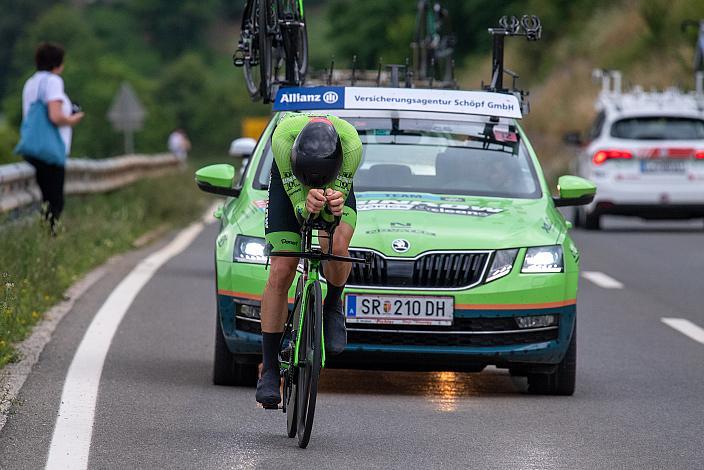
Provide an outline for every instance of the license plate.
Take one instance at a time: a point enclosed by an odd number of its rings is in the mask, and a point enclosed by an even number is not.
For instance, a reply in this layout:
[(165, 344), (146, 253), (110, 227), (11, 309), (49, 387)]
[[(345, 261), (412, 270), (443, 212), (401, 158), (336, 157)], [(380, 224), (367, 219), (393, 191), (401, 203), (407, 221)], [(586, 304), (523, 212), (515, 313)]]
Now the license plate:
[(345, 307), (347, 322), (354, 323), (399, 324), (432, 325), (452, 325), (454, 310), (454, 297), (416, 296), (401, 296), (354, 294), (346, 294), (345, 299)]
[(685, 173), (685, 162), (680, 160), (641, 160), (640, 165), (642, 173), (655, 173), (659, 172), (666, 173)]

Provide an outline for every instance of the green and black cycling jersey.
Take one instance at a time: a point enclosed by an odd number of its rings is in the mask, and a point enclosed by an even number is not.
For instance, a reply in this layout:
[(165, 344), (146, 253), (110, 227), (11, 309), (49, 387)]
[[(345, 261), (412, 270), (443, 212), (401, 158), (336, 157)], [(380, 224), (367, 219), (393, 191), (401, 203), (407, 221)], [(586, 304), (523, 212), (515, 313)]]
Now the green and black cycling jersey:
[[(276, 250), (296, 250), (295, 244), (300, 241), (300, 222), (310, 216), (305, 206), (308, 191), (312, 188), (305, 187), (295, 176), (292, 171), (291, 156), (293, 145), (298, 135), (312, 117), (320, 117), (320, 114), (286, 113), (279, 121), (272, 137), (272, 146), (274, 161), (269, 189), (269, 200), (265, 225), (267, 242)], [(354, 126), (336, 116), (324, 115), (333, 125), (340, 138), (343, 156), (343, 161), (337, 177), (328, 187), (341, 192), (345, 198), (342, 221), (354, 227), (356, 223), (356, 206), (352, 187), (353, 178), (361, 162), (362, 156), (362, 143)], [(327, 221), (332, 221), (334, 216), (323, 210), (320, 215)]]

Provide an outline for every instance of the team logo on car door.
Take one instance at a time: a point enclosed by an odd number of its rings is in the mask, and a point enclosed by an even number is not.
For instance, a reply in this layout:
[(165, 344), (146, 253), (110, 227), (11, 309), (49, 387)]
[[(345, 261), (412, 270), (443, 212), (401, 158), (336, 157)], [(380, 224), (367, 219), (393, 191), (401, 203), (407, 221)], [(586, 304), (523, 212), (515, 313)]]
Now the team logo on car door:
[(410, 243), (407, 240), (403, 239), (397, 239), (392, 242), (392, 246), (393, 250), (399, 253), (403, 253), (408, 251), (410, 247)]

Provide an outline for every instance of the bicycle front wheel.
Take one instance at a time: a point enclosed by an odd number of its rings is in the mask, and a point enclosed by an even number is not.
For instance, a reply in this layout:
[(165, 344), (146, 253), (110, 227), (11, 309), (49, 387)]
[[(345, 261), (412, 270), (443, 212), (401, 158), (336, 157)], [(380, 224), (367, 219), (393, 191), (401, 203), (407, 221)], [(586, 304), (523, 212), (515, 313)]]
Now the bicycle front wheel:
[(258, 28), (260, 79), (260, 94), (264, 103), (271, 102), (273, 85), (272, 81), (273, 69), (273, 42), (276, 26), (276, 17), (273, 8), (272, 0), (260, 0), (258, 11)]
[(298, 422), (297, 431), (299, 447), (305, 448), (309, 441), (313, 423), (319, 378), (322, 365), (322, 297), (320, 283), (315, 280), (307, 290), (303, 324), (300, 334), (298, 377), (296, 390), (297, 406), (297, 418)]

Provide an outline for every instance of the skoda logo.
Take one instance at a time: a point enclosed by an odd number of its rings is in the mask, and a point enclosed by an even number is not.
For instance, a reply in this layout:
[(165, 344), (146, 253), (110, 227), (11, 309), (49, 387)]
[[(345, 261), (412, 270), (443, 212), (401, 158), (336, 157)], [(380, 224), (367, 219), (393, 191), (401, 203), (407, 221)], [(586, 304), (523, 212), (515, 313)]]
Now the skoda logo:
[(393, 250), (399, 253), (403, 253), (408, 251), (410, 247), (410, 243), (407, 240), (403, 239), (397, 239), (392, 242), (392, 246)]
[(328, 91), (323, 94), (323, 101), (328, 104), (332, 104), (337, 102), (339, 98), (337, 93), (333, 91)]

